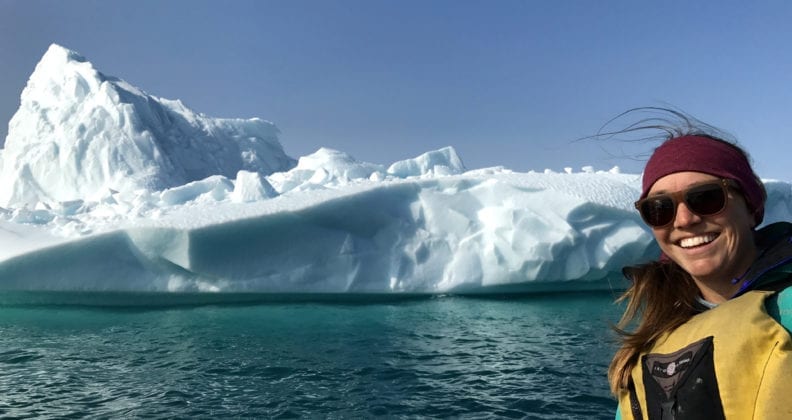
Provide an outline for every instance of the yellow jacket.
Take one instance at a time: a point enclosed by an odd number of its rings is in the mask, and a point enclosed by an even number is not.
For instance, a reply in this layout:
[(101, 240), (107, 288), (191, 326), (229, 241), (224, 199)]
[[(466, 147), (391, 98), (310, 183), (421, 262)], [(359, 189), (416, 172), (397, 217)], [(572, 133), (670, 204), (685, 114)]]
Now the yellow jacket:
[(776, 419), (792, 419), (792, 338), (787, 330), (766, 311), (765, 301), (774, 292), (754, 290), (746, 293), (693, 317), (686, 323), (660, 339), (651, 350), (641, 355), (639, 364), (633, 369), (631, 389), (619, 396), (621, 415), (623, 419), (747, 419), (771, 420)]

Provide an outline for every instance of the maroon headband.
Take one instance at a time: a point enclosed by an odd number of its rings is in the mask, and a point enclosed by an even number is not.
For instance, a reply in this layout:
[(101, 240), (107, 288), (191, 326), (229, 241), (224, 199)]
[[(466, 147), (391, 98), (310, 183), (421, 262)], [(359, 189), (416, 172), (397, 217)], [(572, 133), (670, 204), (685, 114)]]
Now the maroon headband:
[(737, 149), (728, 143), (703, 136), (688, 135), (671, 139), (666, 141), (656, 149), (648, 161), (643, 174), (642, 190), (641, 199), (645, 198), (656, 181), (667, 175), (679, 172), (691, 171), (704, 173), (723, 178), (733, 179), (738, 183), (750, 210), (753, 212), (757, 225), (761, 223), (764, 213), (764, 205), (766, 194), (760, 180), (754, 173), (746, 157)]

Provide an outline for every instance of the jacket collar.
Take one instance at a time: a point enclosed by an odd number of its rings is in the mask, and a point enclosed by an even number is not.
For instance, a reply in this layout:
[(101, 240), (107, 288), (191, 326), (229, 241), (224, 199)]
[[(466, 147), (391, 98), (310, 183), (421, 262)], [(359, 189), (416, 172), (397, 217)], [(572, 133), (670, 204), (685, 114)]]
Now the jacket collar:
[(787, 285), (792, 284), (792, 238), (792, 223), (784, 222), (777, 222), (761, 229), (756, 232), (756, 242), (761, 254), (742, 277), (742, 285), (735, 297), (740, 295), (750, 290), (779, 290)]

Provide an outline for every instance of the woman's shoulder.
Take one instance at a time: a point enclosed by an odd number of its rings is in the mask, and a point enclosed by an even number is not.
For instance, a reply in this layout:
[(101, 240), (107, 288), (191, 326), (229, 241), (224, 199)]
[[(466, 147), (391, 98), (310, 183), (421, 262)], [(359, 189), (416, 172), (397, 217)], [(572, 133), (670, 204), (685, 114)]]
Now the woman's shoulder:
[(774, 294), (766, 300), (766, 309), (769, 315), (772, 317), (789, 331), (792, 332), (792, 287), (787, 287)]
[(792, 287), (788, 287), (776, 293), (775, 296), (773, 296), (778, 303), (779, 307), (788, 308), (792, 308)]

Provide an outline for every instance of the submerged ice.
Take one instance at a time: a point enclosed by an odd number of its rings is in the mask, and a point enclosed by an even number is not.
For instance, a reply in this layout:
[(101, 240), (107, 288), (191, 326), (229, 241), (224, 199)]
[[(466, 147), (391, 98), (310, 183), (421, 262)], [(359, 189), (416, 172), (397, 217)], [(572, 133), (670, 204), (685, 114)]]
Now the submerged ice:
[[(23, 290), (392, 293), (483, 292), (493, 290), (554, 290), (605, 287), (603, 280), (626, 264), (654, 258), (659, 251), (631, 205), (639, 189), (640, 175), (607, 171), (516, 173), (504, 168), (467, 170), (451, 146), (386, 166), (358, 161), (344, 152), (325, 148), (295, 160), (284, 153), (274, 124), (258, 119), (215, 119), (192, 111), (180, 102), (154, 97), (120, 79), (103, 75), (80, 55), (53, 44), (37, 66), (23, 92), (19, 109), (12, 119), (0, 162), (0, 290)], [(790, 183), (768, 181), (769, 198), (767, 222), (790, 218)]]

